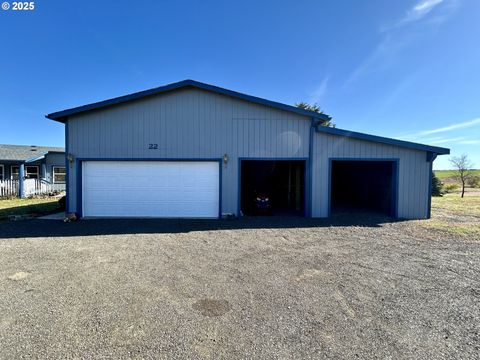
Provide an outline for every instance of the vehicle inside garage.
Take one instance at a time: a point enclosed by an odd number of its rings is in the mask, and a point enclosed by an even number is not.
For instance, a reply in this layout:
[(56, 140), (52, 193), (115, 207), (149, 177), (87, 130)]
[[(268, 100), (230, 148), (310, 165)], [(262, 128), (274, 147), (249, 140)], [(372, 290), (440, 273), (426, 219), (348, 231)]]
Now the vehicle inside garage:
[(254, 216), (255, 215), (291, 215), (304, 216), (305, 196), (305, 160), (241, 160), (240, 168), (241, 174), (241, 210), (244, 215)]
[(394, 217), (396, 206), (396, 169), (397, 163), (393, 161), (357, 161), (333, 160), (331, 167), (331, 213), (360, 212), (369, 212), (380, 213)]

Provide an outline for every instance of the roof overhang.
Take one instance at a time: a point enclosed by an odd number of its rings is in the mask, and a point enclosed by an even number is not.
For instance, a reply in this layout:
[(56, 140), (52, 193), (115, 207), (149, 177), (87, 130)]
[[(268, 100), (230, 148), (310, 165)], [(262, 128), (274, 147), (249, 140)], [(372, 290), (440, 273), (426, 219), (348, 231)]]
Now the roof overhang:
[(69, 116), (75, 115), (89, 111), (100, 109), (160, 94), (184, 88), (195, 88), (239, 99), (250, 102), (267, 106), (317, 119), (323, 122), (331, 120), (331, 117), (325, 114), (310, 111), (293, 106), (241, 93), (212, 85), (207, 84), (192, 80), (182, 81), (155, 88), (118, 97), (73, 108), (68, 109), (56, 112), (46, 115), (47, 118), (60, 122), (65, 123)]
[(63, 151), (50, 151), (42, 153), (35, 157), (25, 160), (24, 161), (25, 163), (29, 163), (41, 160), (45, 158), (48, 154), (65, 154), (65, 152)]
[(44, 152), (46, 153), (43, 153), (35, 157), (28, 159), (23, 162), (28, 163), (29, 163), (41, 160), (45, 158), (45, 157), (48, 153), (49, 152)]
[(443, 155), (450, 154), (450, 149), (446, 148), (438, 147), (417, 143), (378, 136), (362, 133), (339, 129), (320, 125), (315, 128), (317, 132), (340, 136), (362, 140), (366, 141), (379, 143), (407, 148), (417, 150), (423, 151), (434, 154)]

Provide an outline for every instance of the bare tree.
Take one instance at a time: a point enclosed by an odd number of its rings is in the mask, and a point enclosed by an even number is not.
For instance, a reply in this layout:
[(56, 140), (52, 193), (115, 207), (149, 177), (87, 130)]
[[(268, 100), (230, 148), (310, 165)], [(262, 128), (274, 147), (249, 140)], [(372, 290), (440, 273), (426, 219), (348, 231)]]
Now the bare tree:
[(462, 154), (461, 156), (450, 158), (450, 162), (453, 166), (456, 172), (456, 177), (461, 181), (462, 187), (461, 197), (463, 198), (465, 190), (465, 185), (467, 181), (473, 174), (470, 169), (473, 168), (473, 164), (468, 158), (467, 154)]

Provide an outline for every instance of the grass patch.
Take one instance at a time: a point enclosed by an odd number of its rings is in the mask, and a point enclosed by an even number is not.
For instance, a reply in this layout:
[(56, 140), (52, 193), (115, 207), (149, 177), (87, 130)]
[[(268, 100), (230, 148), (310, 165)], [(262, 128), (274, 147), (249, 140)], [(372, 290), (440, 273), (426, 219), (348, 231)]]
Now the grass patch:
[(471, 224), (465, 223), (467, 224), (454, 224), (442, 221), (434, 220), (433, 219), (421, 225), (430, 229), (434, 229), (442, 231), (450, 234), (454, 234), (459, 235), (473, 239), (480, 240), (480, 225)]
[[(456, 176), (457, 172), (454, 170), (435, 170), (434, 172), (438, 179), (441, 181), (449, 180), (450, 181), (457, 181)], [(478, 170), (472, 170), (472, 173), (476, 175), (480, 176), (480, 169), (476, 169)]]
[(432, 197), (432, 217), (429, 221), (421, 222), (423, 226), (447, 232), (448, 233), (456, 234), (473, 238), (480, 240), (480, 196), (467, 196), (462, 198), (457, 194), (447, 194), (442, 197)]
[(443, 180), (447, 178), (451, 178), (455, 176), (456, 172), (457, 171), (451, 170), (435, 170), (434, 172), (437, 177), (439, 180)]
[(16, 198), (12, 199), (8, 199), (0, 200), (0, 219), (6, 217), (13, 215), (21, 215), (32, 214), (39, 215), (52, 213), (57, 211), (61, 211), (61, 207), (59, 203), (57, 198), (49, 198), (27, 199), (23, 199)]
[(480, 218), (480, 196), (468, 196), (461, 198), (459, 194), (447, 194), (442, 197), (432, 197), (432, 211), (433, 215), (439, 215), (446, 212), (461, 217), (470, 217), (472, 216)]

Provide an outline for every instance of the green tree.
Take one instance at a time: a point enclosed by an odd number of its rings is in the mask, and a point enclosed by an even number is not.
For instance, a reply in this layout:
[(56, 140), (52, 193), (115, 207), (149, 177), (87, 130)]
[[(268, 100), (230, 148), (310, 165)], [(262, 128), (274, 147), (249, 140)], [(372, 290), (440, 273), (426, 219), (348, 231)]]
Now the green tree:
[(443, 185), (440, 180), (436, 176), (434, 172), (432, 172), (432, 196), (443, 196)]
[[(325, 114), (321, 109), (318, 104), (314, 103), (315, 104), (309, 104), (306, 102), (300, 102), (295, 104), (296, 107), (306, 110), (322, 114)], [(335, 128), (337, 126), (330, 120), (326, 121), (325, 121), (321, 124), (324, 126), (331, 127)]]

